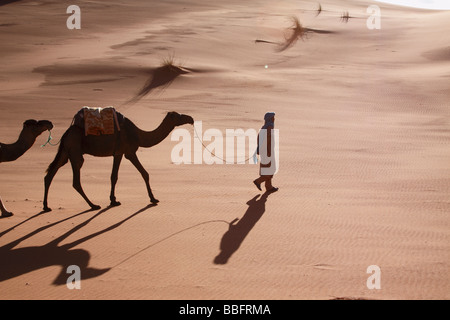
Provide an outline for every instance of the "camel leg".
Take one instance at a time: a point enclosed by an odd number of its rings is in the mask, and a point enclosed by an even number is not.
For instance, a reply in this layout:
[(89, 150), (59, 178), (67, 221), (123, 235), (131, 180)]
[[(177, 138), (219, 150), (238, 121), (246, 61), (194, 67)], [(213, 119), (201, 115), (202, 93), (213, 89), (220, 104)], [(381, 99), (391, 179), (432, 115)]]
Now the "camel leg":
[(0, 204), (1, 216), (4, 217), (9, 217), (13, 215), (11, 212), (7, 211), (2, 202), (1, 197), (0, 199)]
[(111, 185), (110, 202), (111, 200), (110, 206), (118, 206), (122, 204), (116, 200), (115, 193), (115, 188), (118, 178), (118, 174), (119, 168), (123, 155), (115, 155), (114, 157), (112, 173), (111, 174)]
[(44, 212), (50, 212), (52, 209), (48, 207), (48, 195), (50, 186), (54, 177), (59, 169), (60, 168), (65, 165), (68, 161), (68, 154), (62, 151), (58, 151), (57, 155), (54, 160), (50, 165), (48, 169), (47, 173), (44, 179), (45, 189), (44, 195), (43, 208)]
[(147, 171), (144, 168), (138, 159), (136, 154), (128, 154), (130, 155), (125, 155), (125, 156), (136, 168), (141, 174), (146, 184), (147, 189), (151, 202), (155, 204), (159, 202), (153, 195), (149, 182), (149, 175)]
[(101, 208), (101, 207), (92, 203), (88, 198), (84, 192), (81, 185), (80, 176), (80, 171), (84, 161), (83, 157), (81, 155), (77, 157), (71, 157), (69, 158), (72, 166), (73, 174), (73, 185), (74, 189), (78, 192), (89, 205), (93, 210), (97, 210)]

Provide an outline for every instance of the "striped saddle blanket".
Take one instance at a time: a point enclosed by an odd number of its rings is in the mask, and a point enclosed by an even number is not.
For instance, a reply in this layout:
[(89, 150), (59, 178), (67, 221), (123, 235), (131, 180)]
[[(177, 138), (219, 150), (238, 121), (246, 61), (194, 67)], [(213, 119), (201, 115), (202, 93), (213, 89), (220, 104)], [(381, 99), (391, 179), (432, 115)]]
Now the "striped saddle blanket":
[(74, 124), (84, 129), (86, 135), (101, 135), (114, 134), (116, 127), (119, 132), (120, 130), (120, 124), (123, 120), (123, 116), (119, 113), (112, 107), (98, 108), (84, 107), (74, 116)]

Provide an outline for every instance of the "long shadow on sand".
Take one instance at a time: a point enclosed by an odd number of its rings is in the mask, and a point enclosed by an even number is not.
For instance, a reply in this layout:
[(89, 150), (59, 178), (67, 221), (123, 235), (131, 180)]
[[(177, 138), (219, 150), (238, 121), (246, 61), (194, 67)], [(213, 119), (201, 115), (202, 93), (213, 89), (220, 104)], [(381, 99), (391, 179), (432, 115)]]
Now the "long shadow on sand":
[[(41, 246), (26, 247), (14, 249), (19, 243), (48, 228), (68, 219), (65, 219), (45, 227), (40, 228), (10, 243), (0, 247), (0, 255), (1, 259), (0, 268), (0, 282), (43, 268), (51, 266), (62, 266), (61, 271), (52, 283), (55, 285), (61, 285), (66, 284), (67, 279), (70, 275), (65, 272), (70, 265), (76, 265), (81, 269), (81, 279), (87, 279), (99, 276), (110, 270), (110, 268), (98, 269), (89, 267), (89, 262), (91, 257), (88, 251), (83, 249), (73, 249), (75, 246), (115, 229), (127, 221), (155, 205), (151, 204), (134, 213), (128, 217), (104, 229), (69, 243), (62, 245), (60, 243), (79, 230), (96, 218), (107, 211), (110, 207), (101, 210), (93, 216), (85, 221), (79, 224), (62, 235), (46, 244)], [(71, 218), (87, 212), (83, 212), (69, 218)]]
[[(39, 228), (29, 234), (25, 237), (20, 239), (20, 241), (20, 242), (38, 233), (54, 226), (63, 222), (64, 222), (81, 215), (92, 211), (92, 209), (91, 209), (84, 211), (69, 217), (53, 223)], [(36, 214), (13, 226), (8, 229), (1, 232), (0, 233), (0, 238), (6, 234), (12, 231), (18, 227), (46, 213), (45, 211), (42, 211), (37, 214)]]
[[(260, 219), (265, 211), (265, 204), (269, 195), (272, 193), (266, 191), (262, 196), (258, 195), (247, 202), (248, 208), (244, 215), (240, 220), (236, 219), (229, 224), (229, 229), (223, 236), (220, 245), (221, 252), (215, 257), (214, 262), (216, 264), (226, 264), (230, 258), (239, 248), (249, 233)], [(239, 221), (235, 225), (235, 221)]]
[(12, 3), (17, 2), (22, 0), (4, 0), (0, 2), (0, 6), (2, 6)]

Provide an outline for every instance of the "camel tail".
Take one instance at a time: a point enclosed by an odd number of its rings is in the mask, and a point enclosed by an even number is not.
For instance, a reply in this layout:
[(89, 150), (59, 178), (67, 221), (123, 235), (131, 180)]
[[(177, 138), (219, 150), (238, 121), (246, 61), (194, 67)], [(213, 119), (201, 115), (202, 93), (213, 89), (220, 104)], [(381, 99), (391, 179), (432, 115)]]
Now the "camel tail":
[(59, 144), (58, 151), (54, 159), (50, 164), (47, 169), (46, 172), (47, 173), (51, 171), (56, 167), (58, 166), (58, 164), (62, 157), (64, 142), (69, 130), (67, 130), (63, 135), (61, 139)]

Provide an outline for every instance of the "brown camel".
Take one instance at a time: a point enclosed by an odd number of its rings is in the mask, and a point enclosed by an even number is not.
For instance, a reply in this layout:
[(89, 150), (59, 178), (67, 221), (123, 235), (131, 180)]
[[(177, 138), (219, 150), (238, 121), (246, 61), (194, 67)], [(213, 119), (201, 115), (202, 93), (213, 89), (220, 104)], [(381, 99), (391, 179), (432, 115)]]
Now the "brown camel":
[[(24, 154), (27, 150), (31, 148), (35, 141), (38, 136), (42, 133), (47, 130), (51, 130), (53, 126), (51, 122), (46, 120), (39, 121), (33, 120), (28, 120), (23, 123), (23, 128), (19, 136), (18, 140), (14, 143), (10, 144), (6, 144), (0, 143), (0, 162), (7, 162), (14, 161)], [(2, 202), (0, 197), (0, 208), (2, 217), (8, 217), (13, 215), (11, 212), (7, 211)]]
[(168, 112), (160, 125), (153, 131), (144, 131), (140, 129), (131, 121), (125, 117), (120, 126), (120, 131), (116, 131), (114, 134), (102, 135), (85, 135), (84, 129), (72, 124), (62, 137), (58, 152), (54, 160), (49, 166), (44, 180), (45, 184), (45, 189), (43, 205), (43, 210), (47, 212), (52, 210), (47, 206), (48, 193), (51, 182), (60, 167), (64, 165), (70, 160), (73, 172), (73, 186), (77, 191), (85, 200), (93, 210), (99, 210), (100, 206), (93, 204), (85, 194), (82, 188), (80, 180), (80, 171), (84, 161), (83, 154), (87, 154), (99, 157), (114, 156), (111, 178), (110, 206), (117, 206), (121, 203), (116, 201), (115, 192), (115, 186), (117, 182), (119, 166), (124, 155), (136, 168), (141, 174), (145, 182), (150, 200), (154, 204), (160, 202), (154, 196), (150, 187), (149, 180), (149, 175), (139, 161), (136, 154), (139, 147), (143, 147), (148, 148), (158, 144), (166, 138), (175, 127), (185, 124), (193, 124), (194, 121), (192, 117), (174, 112)]

